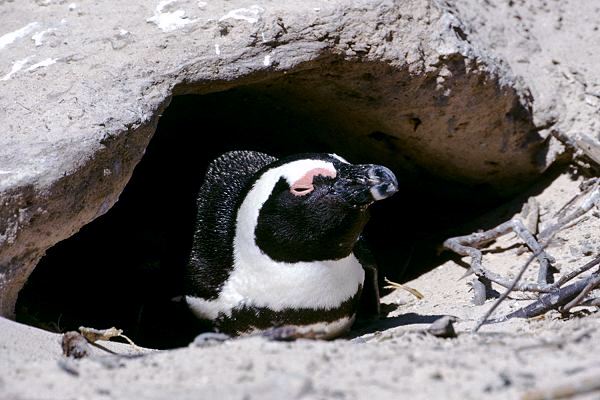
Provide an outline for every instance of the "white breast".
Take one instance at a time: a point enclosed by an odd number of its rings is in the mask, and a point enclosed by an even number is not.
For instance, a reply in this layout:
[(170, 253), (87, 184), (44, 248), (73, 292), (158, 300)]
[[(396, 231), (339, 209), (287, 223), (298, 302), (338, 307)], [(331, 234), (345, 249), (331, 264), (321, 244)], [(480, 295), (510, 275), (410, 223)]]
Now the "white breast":
[(187, 296), (187, 301), (192, 311), (201, 318), (215, 319), (220, 312), (230, 316), (232, 308), (242, 305), (267, 308), (277, 311), (292, 308), (333, 309), (356, 294), (364, 279), (364, 272), (358, 260), (352, 255), (340, 260), (305, 263), (281, 263), (273, 261), (268, 256), (255, 254), (249, 257), (238, 255), (234, 269), (216, 300), (208, 300)]

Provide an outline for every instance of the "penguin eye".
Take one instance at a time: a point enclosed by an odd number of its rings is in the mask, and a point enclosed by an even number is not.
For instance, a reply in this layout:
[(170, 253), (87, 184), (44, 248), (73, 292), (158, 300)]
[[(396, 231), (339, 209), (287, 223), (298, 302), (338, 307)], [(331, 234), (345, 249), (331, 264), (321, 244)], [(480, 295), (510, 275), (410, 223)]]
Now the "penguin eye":
[(314, 190), (314, 186), (312, 185), (300, 184), (294, 184), (290, 189), (290, 191), (293, 195), (298, 196), (302, 196), (308, 194)]

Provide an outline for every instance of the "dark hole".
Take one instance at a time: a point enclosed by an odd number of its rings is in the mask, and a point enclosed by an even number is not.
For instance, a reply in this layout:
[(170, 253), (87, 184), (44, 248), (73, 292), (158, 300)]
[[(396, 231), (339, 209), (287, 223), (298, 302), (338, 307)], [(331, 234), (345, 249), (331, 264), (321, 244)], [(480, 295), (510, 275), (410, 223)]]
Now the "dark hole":
[[(279, 156), (301, 152), (334, 152), (345, 157), (347, 141), (340, 145), (327, 139), (330, 127), (321, 124), (326, 117), (314, 118), (303, 110), (288, 104), (286, 98), (270, 97), (267, 90), (257, 90), (247, 87), (206, 95), (176, 96), (161, 118), (156, 133), (118, 202), (108, 213), (82, 228), (80, 232), (50, 249), (35, 270), (19, 297), (17, 312), (17, 320), (47, 329), (62, 332), (84, 326), (102, 328), (119, 327), (139, 345), (157, 348), (184, 346), (205, 327), (198, 325), (181, 305), (171, 300), (182, 293), (182, 273), (192, 237), (195, 197), (208, 162), (223, 152), (234, 149), (252, 149)], [(448, 229), (493, 205), (498, 200), (489, 197), (487, 202), (471, 194), (487, 192), (485, 187), (470, 188), (427, 175), (416, 166), (409, 177), (395, 167), (401, 189), (397, 196), (374, 205), (366, 232), (380, 265), (380, 276), (403, 283), (440, 264), (448, 254), (438, 255), (438, 246), (449, 233)], [(360, 155), (349, 161), (379, 163), (376, 154), (354, 149), (353, 154)], [(370, 135), (376, 140), (390, 140), (387, 134), (365, 130), (363, 137)], [(345, 114), (330, 117), (335, 125), (335, 118), (346, 118)]]

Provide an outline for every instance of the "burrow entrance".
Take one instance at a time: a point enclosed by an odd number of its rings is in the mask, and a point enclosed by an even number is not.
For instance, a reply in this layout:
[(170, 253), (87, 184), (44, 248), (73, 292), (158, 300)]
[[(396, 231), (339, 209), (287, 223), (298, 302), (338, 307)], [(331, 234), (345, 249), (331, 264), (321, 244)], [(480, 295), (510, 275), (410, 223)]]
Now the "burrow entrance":
[(196, 195), (209, 162), (223, 152), (236, 149), (256, 150), (279, 156), (303, 152), (334, 152), (355, 163), (378, 163), (392, 168), (400, 180), (400, 193), (374, 206), (366, 232), (380, 266), (380, 275), (402, 283), (440, 264), (447, 254), (439, 254), (438, 246), (456, 227), (498, 205), (535, 174), (531, 146), (539, 145), (527, 112), (514, 96), (477, 75), (467, 75), (462, 64), (453, 64), (454, 79), (441, 88), (435, 76), (411, 77), (407, 71), (392, 71), (388, 66), (332, 64), (219, 92), (200, 95), (181, 94), (175, 97), (160, 119), (158, 129), (117, 204), (108, 213), (82, 228), (80, 232), (49, 249), (18, 297), (17, 320), (59, 332), (86, 326), (102, 328), (116, 325), (141, 346), (164, 348), (186, 345), (202, 328), (174, 298), (182, 293), (182, 273), (191, 243)]

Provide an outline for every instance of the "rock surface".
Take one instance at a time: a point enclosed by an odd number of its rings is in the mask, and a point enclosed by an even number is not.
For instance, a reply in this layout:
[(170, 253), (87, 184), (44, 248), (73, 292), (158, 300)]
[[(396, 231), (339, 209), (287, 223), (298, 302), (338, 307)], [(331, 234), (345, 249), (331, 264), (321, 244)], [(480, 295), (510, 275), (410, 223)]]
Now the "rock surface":
[(0, 201), (0, 315), (12, 316), (16, 295), (47, 248), (78, 231), (85, 224), (104, 213), (115, 203), (154, 132), (159, 117), (173, 95), (185, 93), (203, 94), (243, 86), (285, 97), (290, 106), (304, 107), (330, 130), (321, 138), (348, 157), (369, 155), (407, 174), (418, 167), (441, 177), (469, 184), (486, 184), (494, 191), (507, 191), (531, 180), (552, 161), (531, 110), (532, 100), (524, 81), (514, 78), (508, 66), (486, 41), (472, 42), (466, 33), (479, 28), (442, 2), (419, 0), (402, 1), (268, 2), (199, 2), (195, 0), (135, 1), (112, 3), (86, 1), (70, 3), (60, 0), (0, 1)]
[(531, 92), (534, 119), (536, 126), (549, 128), (567, 135), (600, 164), (600, 71), (597, 67), (600, 60), (600, 54), (597, 50), (600, 33), (600, 5), (593, 1), (569, 1), (559, 2), (543, 0), (530, 1), (520, 0), (504, 2), (477, 2), (461, 0), (450, 6), (462, 19), (468, 21), (468, 36), (474, 46), (486, 48), (507, 62), (513, 72), (522, 78)]

